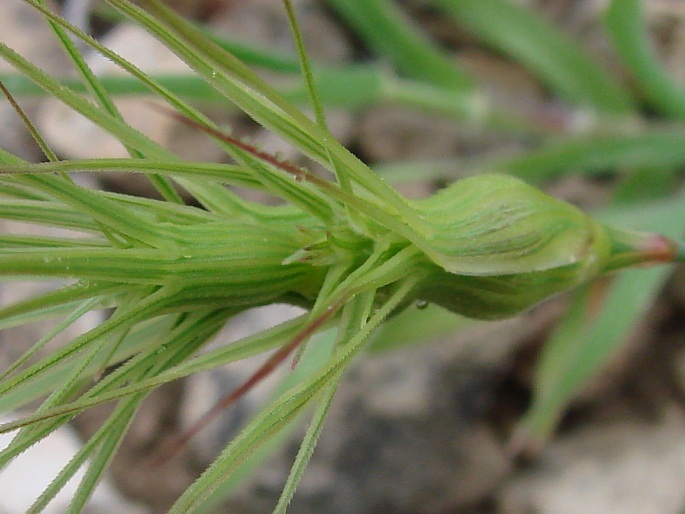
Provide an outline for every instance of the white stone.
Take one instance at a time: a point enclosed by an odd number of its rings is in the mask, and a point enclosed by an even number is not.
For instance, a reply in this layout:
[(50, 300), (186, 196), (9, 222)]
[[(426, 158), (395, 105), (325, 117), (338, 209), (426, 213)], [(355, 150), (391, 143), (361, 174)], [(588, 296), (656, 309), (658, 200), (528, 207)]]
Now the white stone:
[(506, 514), (521, 514), (533, 512), (540, 514), (679, 514), (685, 502), (685, 421), (679, 412), (671, 412), (659, 425), (631, 423), (621, 420), (605, 427), (594, 426), (552, 443), (531, 472), (515, 479), (503, 492), (501, 513)]
[[(128, 153), (119, 141), (70, 108), (55, 100), (48, 100), (41, 111), (37, 124), (41, 132), (59, 154), (64, 157), (75, 158), (103, 157), (108, 158), (128, 157)], [(179, 130), (180, 123), (171, 116), (154, 110), (149, 104), (151, 97), (138, 95), (115, 99), (117, 107), (128, 124), (158, 142), (171, 148), (182, 146), (185, 152), (180, 152), (187, 158), (198, 158), (212, 152), (217, 156), (221, 155), (219, 148), (207, 137), (198, 130)], [(104, 45), (145, 72), (152, 74), (192, 74), (190, 68), (162, 44), (141, 28), (127, 23), (120, 23), (103, 40)], [(92, 51), (86, 60), (97, 75), (121, 75), (126, 73), (110, 60)]]
[[(61, 428), (26, 451), (0, 471), (0, 511), (4, 514), (23, 514), (60, 471), (79, 450), (81, 444), (74, 432), (67, 428)], [(142, 514), (148, 512), (146, 509), (132, 504), (120, 496), (106, 480), (97, 486), (88, 506), (90, 512), (130, 514)], [(42, 512), (46, 514), (62, 514), (67, 511), (68, 506), (77, 489), (80, 478), (84, 475), (83, 467), (72, 480), (68, 482), (55, 498)], [(10, 442), (14, 434), (0, 434), (0, 448), (5, 448)], [(0, 422), (13, 421), (8, 416), (2, 416)]]

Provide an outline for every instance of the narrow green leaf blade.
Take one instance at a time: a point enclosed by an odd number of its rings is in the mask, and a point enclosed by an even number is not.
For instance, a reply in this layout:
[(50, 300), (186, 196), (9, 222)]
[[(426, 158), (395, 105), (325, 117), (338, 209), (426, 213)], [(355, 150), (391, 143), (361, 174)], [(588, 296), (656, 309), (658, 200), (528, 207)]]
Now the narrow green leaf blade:
[[(659, 267), (624, 271), (610, 285), (605, 298), (597, 313), (588, 313), (587, 288), (581, 290), (574, 306), (565, 317), (556, 333), (551, 336), (536, 366), (533, 403), (522, 421), (514, 437), (514, 447), (524, 447), (531, 444), (536, 447), (549, 437), (568, 404), (587, 381), (591, 379), (615, 353), (646, 312), (668, 275), (669, 268)], [(622, 221), (622, 226), (630, 226), (639, 230), (649, 229), (677, 237), (683, 232), (685, 215), (685, 203), (681, 196), (676, 203), (660, 202), (650, 209), (644, 204), (639, 210), (629, 207), (613, 209), (609, 218)]]
[(660, 63), (651, 45), (643, 13), (643, 6), (645, 2), (638, 0), (613, 0), (610, 4), (605, 17), (606, 26), (620, 57), (630, 70), (639, 88), (651, 105), (666, 115), (671, 116), (680, 120), (685, 120), (685, 92), (676, 83)]
[(445, 52), (437, 48), (435, 44), (413, 24), (407, 15), (401, 11), (395, 3), (387, 0), (327, 0), (338, 11), (369, 45), (381, 55), (389, 58), (404, 75), (429, 82), (435, 85), (464, 92), (473, 90), (474, 86), (472, 78), (464, 71), (459, 68), (457, 62)]
[(473, 32), (487, 44), (515, 59), (538, 75), (547, 85), (568, 101), (582, 106), (593, 107), (601, 111), (621, 115), (631, 114), (632, 102), (626, 90), (583, 50), (575, 41), (531, 10), (519, 6), (508, 0), (436, 0), (437, 5), (448, 14), (456, 19), (460, 25)]

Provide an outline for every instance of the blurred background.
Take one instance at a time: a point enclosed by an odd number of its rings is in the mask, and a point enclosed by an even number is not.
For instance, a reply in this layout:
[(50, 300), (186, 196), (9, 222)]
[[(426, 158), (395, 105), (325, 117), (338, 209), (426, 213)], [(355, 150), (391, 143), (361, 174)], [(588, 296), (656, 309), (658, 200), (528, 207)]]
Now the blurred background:
[[(293, 514), (607, 514), (679, 514), (685, 503), (685, 269), (666, 268), (632, 271), (551, 300), (512, 320), (474, 323), (423, 305), (411, 306), (411, 316), (394, 319), (344, 379), (316, 451), (290, 508)], [(333, 134), (408, 197), (423, 197), (461, 176), (487, 171), (510, 172), (621, 227), (654, 230), (678, 236), (685, 230), (685, 198), (681, 192), (685, 153), (685, 3), (674, 0), (615, 1), (601, 0), (406, 0), (400, 1), (294, 0)], [(259, 363), (250, 361), (159, 388), (141, 411), (88, 512), (163, 513), (263, 403), (285, 369), (220, 418), (174, 458), (152, 472), (140, 463), (164, 441), (177, 434), (248, 377)], [(277, 0), (169, 0), (170, 4), (259, 69), (274, 86), (307, 109), (287, 19)], [(182, 80), (191, 73), (184, 64), (142, 30), (120, 19), (98, 1), (66, 0), (50, 3), (68, 19), (147, 72), (166, 77), (226, 128), (285, 158), (306, 164), (291, 148), (197, 84)], [(0, 513), (21, 514), (80, 443), (97, 429), (111, 407), (96, 407), (0, 473)], [(125, 157), (122, 146), (63, 106), (19, 83), (11, 67), (0, 61), (0, 74), (60, 158)], [(206, 136), (148, 108), (147, 99), (115, 79), (121, 71), (101, 56), (91, 55), (90, 65), (119, 88), (121, 111), (130, 123), (189, 159), (221, 161), (226, 158)], [(268, 513), (278, 498), (305, 427), (301, 427), (273, 449), (266, 464), (231, 484), (229, 499), (219, 499), (210, 512), (246, 514)], [(1, 41), (51, 73), (69, 79), (69, 64), (40, 15), (20, 0), (0, 1)], [(33, 162), (44, 158), (7, 102), (0, 100), (0, 146)], [(293, 307), (273, 306), (244, 313), (231, 322), (215, 344), (223, 344), (296, 315)], [(32, 327), (0, 332), (0, 366), (11, 362), (47, 328)], [(86, 185), (139, 195), (154, 194), (146, 181), (135, 176), (79, 177)], [(9, 302), (31, 291), (0, 284), (0, 302)], [(74, 330), (87, 330), (99, 321), (90, 317)], [(50, 512), (65, 512), (55, 501)]]

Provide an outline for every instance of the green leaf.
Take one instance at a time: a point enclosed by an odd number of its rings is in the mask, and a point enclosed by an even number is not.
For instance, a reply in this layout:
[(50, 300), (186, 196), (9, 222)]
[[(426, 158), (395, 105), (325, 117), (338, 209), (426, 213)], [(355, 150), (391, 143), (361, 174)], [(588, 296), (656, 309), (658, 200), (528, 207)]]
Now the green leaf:
[[(329, 329), (315, 336), (302, 353), (295, 368), (289, 372), (279, 385), (271, 401), (276, 400), (309, 377), (321, 367), (330, 356), (335, 344), (337, 331), (333, 329)], [(276, 434), (233, 472), (217, 489), (201, 507), (201, 511), (212, 511), (209, 509), (228, 497), (231, 492), (256, 472), (259, 465), (263, 463), (278, 450), (298, 425), (297, 420)]]
[(290, 423), (311, 401), (319, 396), (349, 364), (353, 357), (363, 349), (370, 333), (405, 300), (406, 296), (416, 285), (417, 281), (410, 277), (400, 284), (388, 299), (370, 318), (360, 331), (341, 348), (337, 350), (324, 366), (301, 384), (293, 389), (263, 410), (226, 448), (194, 484), (189, 487), (169, 512), (175, 514), (191, 512), (198, 508), (219, 485), (234, 472), (237, 467), (277, 433), (281, 429)]
[(157, 0), (146, 0), (145, 5), (154, 13), (154, 17), (124, 0), (106, 0), (111, 4), (141, 24), (201, 75), (218, 91), (237, 105), (256, 121), (295, 145), (304, 153), (330, 169), (331, 158), (337, 165), (345, 167), (346, 172), (355, 183), (370, 192), (377, 200), (370, 218), (376, 219), (376, 212), (389, 214), (380, 223), (399, 215), (405, 223), (394, 223), (392, 228), (410, 236), (407, 225), (415, 232), (420, 232), (428, 229), (420, 218), (409, 208), (405, 199), (376, 176), (356, 157), (315, 123), (286, 101), (272, 88), (233, 56), (205, 39), (199, 31), (176, 15)]
[(386, 0), (328, 0), (335, 10), (345, 18), (366, 42), (379, 54), (390, 59), (404, 75), (425, 81), (434, 85), (465, 92), (473, 90), (474, 86), (472, 78), (458, 67), (457, 61), (443, 51), (414, 25), (408, 16), (399, 9), (394, 2)]
[[(524, 447), (531, 444), (537, 447), (549, 437), (568, 404), (582, 387), (597, 374), (611, 357), (620, 350), (621, 346), (643, 317), (668, 275), (669, 268), (658, 268), (625, 271), (607, 286), (606, 295), (597, 312), (588, 310), (595, 302), (588, 301), (592, 286), (587, 286), (576, 295), (574, 304), (545, 346), (536, 365), (533, 402), (514, 436), (514, 447)], [(674, 236), (679, 236), (685, 227), (685, 204), (680, 196), (676, 201), (655, 203), (652, 207), (643, 202), (638, 210), (633, 205), (611, 209), (606, 218), (638, 230), (650, 229)]]
[(636, 82), (638, 89), (642, 92), (649, 103), (664, 114), (682, 121), (685, 121), (685, 93), (660, 63), (651, 45), (643, 12), (644, 3), (639, 0), (612, 0), (609, 5), (605, 19), (608, 32), (620, 57), (628, 68)]
[(571, 103), (619, 115), (629, 115), (632, 110), (632, 102), (626, 90), (597, 63), (573, 40), (532, 10), (521, 7), (508, 0), (435, 0), (436, 4), (446, 13), (456, 19), (460, 25), (472, 32), (485, 43), (516, 60), (539, 76), (551, 89)]
[(629, 334), (634, 330), (637, 321), (642, 318), (667, 277), (669, 269), (655, 268), (656, 269), (623, 272), (610, 287), (599, 313), (587, 312), (591, 303), (587, 296), (589, 288), (575, 298), (575, 308), (571, 309), (557, 330), (547, 342), (536, 366), (533, 403), (520, 423), (513, 440), (513, 447), (540, 447), (550, 436), (568, 404), (583, 386), (599, 373), (605, 363), (619, 350)]
[(395, 183), (423, 179), (452, 180), (474, 174), (493, 171), (514, 175), (532, 183), (538, 184), (551, 179), (562, 177), (570, 173), (583, 173), (591, 176), (649, 167), (656, 173), (670, 174), (672, 169), (685, 165), (685, 131), (677, 128), (650, 127), (632, 134), (611, 134), (576, 137), (570, 136), (551, 141), (544, 146), (507, 157), (462, 159), (404, 162), (376, 167), (377, 172), (389, 181)]

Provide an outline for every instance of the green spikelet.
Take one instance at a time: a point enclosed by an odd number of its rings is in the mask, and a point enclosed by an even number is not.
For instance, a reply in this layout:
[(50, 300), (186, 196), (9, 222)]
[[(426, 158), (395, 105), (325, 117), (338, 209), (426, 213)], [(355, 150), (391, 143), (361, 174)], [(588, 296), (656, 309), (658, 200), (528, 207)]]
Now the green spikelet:
[(649, 235), (624, 232), (605, 227), (572, 205), (552, 197), (513, 177), (498, 175), (483, 175), (460, 180), (432, 197), (415, 203), (422, 216), (435, 227), (434, 236), (425, 240), (424, 252), (429, 261), (430, 272), (419, 293), (422, 300), (432, 302), (469, 317), (488, 319), (507, 317), (528, 309), (549, 296), (574, 287), (608, 271), (644, 262), (673, 260), (674, 246), (667, 240)]

